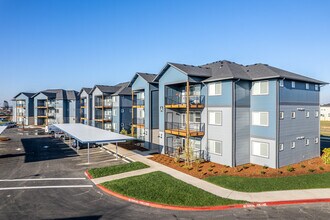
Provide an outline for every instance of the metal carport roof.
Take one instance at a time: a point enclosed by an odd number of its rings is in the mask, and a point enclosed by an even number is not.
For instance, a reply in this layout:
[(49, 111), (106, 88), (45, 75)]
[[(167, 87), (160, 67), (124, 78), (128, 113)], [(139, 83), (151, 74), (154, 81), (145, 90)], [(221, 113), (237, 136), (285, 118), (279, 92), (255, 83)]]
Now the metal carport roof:
[(76, 140), (81, 143), (87, 143), (88, 145), (88, 164), (89, 162), (89, 144), (92, 143), (116, 143), (116, 153), (118, 156), (117, 151), (117, 143), (120, 142), (126, 142), (127, 140), (131, 140), (135, 139), (135, 138), (128, 136), (101, 129), (94, 127), (82, 124), (76, 123), (78, 124), (53, 124), (53, 127), (54, 126)]
[(0, 136), (2, 134), (7, 127), (8, 126), (0, 126)]

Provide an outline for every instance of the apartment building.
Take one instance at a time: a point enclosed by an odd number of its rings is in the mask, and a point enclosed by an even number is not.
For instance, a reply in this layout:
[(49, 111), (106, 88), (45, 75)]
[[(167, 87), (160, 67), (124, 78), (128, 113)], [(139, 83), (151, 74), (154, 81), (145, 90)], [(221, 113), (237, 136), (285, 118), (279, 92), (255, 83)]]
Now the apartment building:
[(130, 86), (129, 88), (129, 82), (119, 84), (115, 86), (117, 87), (121, 87), (112, 95), (112, 101), (113, 105), (112, 112), (112, 130), (115, 132), (119, 133), (124, 129), (129, 133), (131, 133), (131, 126), (132, 122), (131, 118), (132, 112), (132, 95), (131, 97), (132, 91)]
[(92, 89), (93, 88), (82, 88), (79, 93), (78, 95), (80, 99), (80, 123), (88, 125), (91, 125), (92, 119), (92, 96), (90, 93)]
[(32, 96), (34, 100), (34, 124), (40, 126), (45, 126), (57, 123), (79, 123), (79, 101), (78, 92), (73, 90), (53, 89), (43, 91), (39, 92)]
[[(257, 64), (245, 66), (227, 61), (221, 61), (199, 66), (171, 63), (167, 63), (151, 83), (158, 83), (159, 95), (159, 143), (162, 147), (162, 152), (171, 155), (177, 152), (183, 152), (188, 145), (193, 150), (193, 157), (206, 159), (214, 162), (231, 166), (235, 166), (247, 163), (252, 163), (277, 168), (315, 157), (320, 155), (319, 130), (319, 99), (320, 85), (326, 83), (264, 64)], [(138, 91), (134, 82), (132, 86), (133, 91)]]
[(132, 135), (141, 140), (144, 141), (144, 147), (151, 150), (154, 146), (158, 147), (159, 141), (159, 99), (158, 82), (154, 82), (156, 74), (141, 73), (137, 72), (134, 76), (129, 85), (132, 87), (132, 97), (133, 101), (132, 108)]
[(22, 92), (20, 93), (14, 97), (13, 102), (14, 100), (13, 109), (13, 121), (17, 123), (17, 125), (33, 125), (34, 123), (34, 101), (32, 97), (35, 93), (30, 93)]
[(330, 121), (330, 104), (323, 104), (325, 105), (321, 105), (320, 110), (320, 120), (323, 121)]

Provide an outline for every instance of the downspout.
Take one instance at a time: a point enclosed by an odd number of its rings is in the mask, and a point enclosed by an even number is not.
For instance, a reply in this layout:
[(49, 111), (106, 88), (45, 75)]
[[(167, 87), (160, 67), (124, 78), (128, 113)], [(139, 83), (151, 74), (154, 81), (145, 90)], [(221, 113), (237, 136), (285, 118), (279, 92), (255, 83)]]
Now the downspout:
[(206, 117), (207, 115), (206, 120), (207, 118), (205, 126), (206, 136), (206, 149), (205, 147), (206, 155), (203, 157), (206, 157), (206, 160), (209, 160), (208, 138), (208, 124), (209, 120), (208, 105), (208, 89), (207, 85), (203, 82), (201, 83), (205, 86), (206, 90), (205, 100), (206, 112)]
[[(279, 101), (280, 97), (279, 82), (280, 81), (276, 80), (276, 144), (275, 148), (276, 150), (276, 154), (275, 167), (278, 168), (279, 168), (279, 143), (280, 125), (279, 115), (280, 107), (280, 103)], [(286, 78), (283, 78), (283, 85), (284, 83), (284, 79)]]
[(236, 79), (238, 80), (232, 82), (232, 117), (232, 163), (233, 167), (236, 166), (236, 83), (240, 81), (240, 79)]

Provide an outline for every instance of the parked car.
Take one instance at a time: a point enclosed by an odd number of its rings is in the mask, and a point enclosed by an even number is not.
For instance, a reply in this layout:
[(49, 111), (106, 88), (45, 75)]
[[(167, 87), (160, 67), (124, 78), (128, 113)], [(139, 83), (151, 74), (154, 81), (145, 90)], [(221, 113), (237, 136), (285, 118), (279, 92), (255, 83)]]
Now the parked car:
[(14, 122), (7, 122), (0, 125), (3, 126), (7, 126), (7, 128), (13, 128), (17, 126), (18, 125)]
[(50, 126), (46, 126), (45, 129), (45, 133), (52, 134), (59, 133), (62, 131), (56, 127), (52, 125), (48, 125)]

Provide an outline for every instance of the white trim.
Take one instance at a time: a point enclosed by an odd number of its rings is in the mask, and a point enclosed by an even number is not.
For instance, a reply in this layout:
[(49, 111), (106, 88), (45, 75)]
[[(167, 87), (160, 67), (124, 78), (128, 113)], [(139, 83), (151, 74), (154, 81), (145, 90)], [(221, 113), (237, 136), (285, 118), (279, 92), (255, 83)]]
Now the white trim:
[[(222, 141), (209, 139), (208, 142), (209, 151), (213, 154), (219, 155), (222, 156), (223, 154), (223, 143)], [(220, 145), (220, 153), (215, 152), (215, 143), (219, 143)]]
[[(261, 95), (269, 95), (269, 81), (267, 80), (265, 81), (256, 81), (252, 83), (252, 95), (256, 96)], [(267, 85), (267, 92), (263, 92), (262, 94), (261, 89), (262, 88), (261, 85), (262, 83), (266, 83)]]
[[(261, 126), (268, 127), (269, 125), (269, 112), (261, 112), (253, 111), (251, 117), (252, 121), (251, 122), (252, 125), (257, 126)], [(265, 124), (261, 124), (261, 114), (266, 114), (267, 118), (267, 123)]]
[[(210, 111), (208, 112), (209, 116), (209, 125), (214, 125), (221, 126), (222, 124), (222, 111)], [(216, 114), (220, 114), (220, 123), (216, 123)]]
[[(218, 96), (222, 95), (222, 82), (211, 82), (213, 83), (209, 83), (208, 86), (208, 96)], [(220, 92), (218, 93), (216, 93), (216, 88), (217, 84), (220, 88)]]
[[(256, 156), (258, 157), (269, 158), (270, 147), (270, 143), (266, 142), (264, 142), (252, 140), (251, 143), (251, 155)], [(267, 156), (263, 155), (260, 154), (261, 148), (261, 144), (266, 144), (267, 150)], [(259, 144), (259, 154), (256, 154), (256, 149), (253, 148), (257, 146), (252, 144), (255, 144), (253, 143), (258, 144)]]

